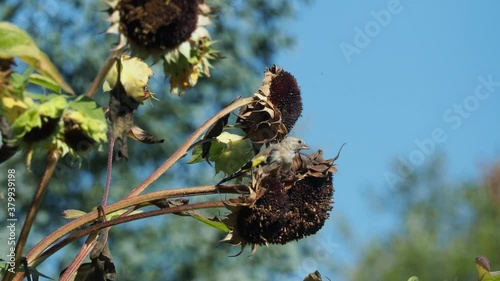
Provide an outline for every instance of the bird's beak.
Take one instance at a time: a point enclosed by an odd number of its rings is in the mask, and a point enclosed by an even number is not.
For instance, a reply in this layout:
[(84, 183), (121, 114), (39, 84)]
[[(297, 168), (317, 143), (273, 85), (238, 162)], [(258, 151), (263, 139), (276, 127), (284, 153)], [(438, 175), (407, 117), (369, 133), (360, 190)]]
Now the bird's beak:
[(310, 146), (309, 145), (304, 143), (301, 149), (304, 150), (309, 150), (310, 148)]

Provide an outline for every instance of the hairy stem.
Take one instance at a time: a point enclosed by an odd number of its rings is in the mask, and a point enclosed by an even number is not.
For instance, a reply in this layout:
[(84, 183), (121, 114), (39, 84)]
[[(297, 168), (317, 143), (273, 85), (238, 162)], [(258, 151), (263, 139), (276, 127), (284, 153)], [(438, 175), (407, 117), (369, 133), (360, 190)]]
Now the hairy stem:
[[(108, 214), (130, 207), (161, 199), (177, 197), (214, 194), (219, 193), (231, 193), (235, 194), (240, 193), (237, 191), (246, 188), (242, 185), (228, 185), (219, 187), (211, 186), (202, 186), (186, 188), (165, 190), (149, 193), (122, 200), (108, 205), (104, 207), (105, 213)], [(42, 240), (28, 253), (26, 257), (30, 266), (36, 265), (40, 263), (53, 253), (44, 253), (43, 258), (39, 255), (50, 246), (65, 235), (99, 218), (98, 210), (94, 210), (70, 222), (56, 230)]]
[(170, 158), (169, 158), (158, 168), (148, 177), (124, 198), (129, 198), (135, 196), (139, 194), (143, 191), (152, 183), (156, 180), (164, 173), (175, 163), (180, 159), (186, 155), (190, 147), (209, 127), (220, 119), (220, 118), (238, 108), (251, 103), (254, 100), (253, 97), (247, 97), (249, 98), (239, 99), (230, 104), (214, 115), (203, 124), (174, 152)]
[[(51, 255), (70, 243), (82, 237), (98, 230), (116, 225), (125, 223), (131, 221), (172, 213), (202, 209), (213, 208), (220, 208), (225, 206), (222, 201), (212, 201), (210, 202), (204, 202), (184, 205), (176, 207), (167, 208), (159, 209), (142, 213), (135, 214), (124, 217), (122, 217), (93, 225), (85, 229), (72, 234), (65, 238), (55, 245), (46, 251)], [(44, 260), (35, 260), (30, 266), (36, 266)], [(41, 258), (45, 259), (47, 257), (45, 251), (41, 257)]]
[(72, 275), (76, 272), (85, 259), (97, 243), (97, 233), (93, 233), (95, 234), (89, 236), (71, 263), (66, 269), (62, 275), (60, 276), (59, 281), (65, 281), (70, 280)]
[[(52, 176), (59, 159), (61, 155), (61, 151), (57, 150), (51, 150), (48, 154), (47, 161), (47, 165), (41, 179), (36, 191), (34, 195), (27, 213), (25, 221), (22, 228), (15, 248), (16, 258), (15, 264), (17, 269), (20, 264), (25, 246), (32, 226), (48, 185)], [(3, 280), (11, 280), (14, 276), (9, 270), (4, 276)]]
[[(97, 232), (95, 232), (90, 234), (78, 252), (73, 260), (60, 277), (59, 280), (64, 281), (70, 280), (71, 276), (76, 272), (85, 259), (93, 249), (97, 242)], [(109, 138), (109, 146), (107, 168), (106, 180), (105, 185), (101, 207), (106, 206), (109, 193), (111, 179), (112, 163), (113, 159), (114, 139), (110, 133)], [(104, 213), (102, 218), (105, 218)]]

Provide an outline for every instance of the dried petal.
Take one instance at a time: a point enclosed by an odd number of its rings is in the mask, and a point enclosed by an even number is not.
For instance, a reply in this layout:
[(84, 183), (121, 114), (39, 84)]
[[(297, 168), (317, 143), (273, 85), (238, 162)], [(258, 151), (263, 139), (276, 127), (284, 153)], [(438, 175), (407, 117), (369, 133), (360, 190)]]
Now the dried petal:
[(243, 129), (251, 140), (256, 144), (265, 144), (269, 142), (276, 142), (281, 140), (290, 132), (297, 120), (301, 116), (302, 108), (302, 102), (299, 87), (294, 77), (288, 72), (274, 65), (266, 70), (262, 85), (254, 95), (255, 101), (247, 106), (242, 107), (238, 116), (238, 122), (243, 125)]
[(290, 241), (302, 239), (319, 231), (329, 217), (329, 213), (332, 209), (333, 199), (333, 175), (336, 171), (333, 159), (323, 160), (322, 151), (317, 152), (309, 155), (296, 155), (292, 169), (293, 176), (277, 178), (273, 175), (265, 174), (262, 169), (254, 171), (249, 195), (245, 195), (228, 200), (226, 206), (233, 212), (223, 220), (232, 230), (223, 241), (235, 245), (239, 245), (243, 247), (247, 244), (252, 245), (252, 251), (256, 250), (258, 245), (277, 244), (284, 244)]

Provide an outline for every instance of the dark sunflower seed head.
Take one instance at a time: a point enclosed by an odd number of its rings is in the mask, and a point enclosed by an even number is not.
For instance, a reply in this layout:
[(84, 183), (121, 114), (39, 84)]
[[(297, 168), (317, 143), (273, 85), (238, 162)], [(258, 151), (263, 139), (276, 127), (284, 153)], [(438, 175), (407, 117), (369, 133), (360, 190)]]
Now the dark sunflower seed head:
[(196, 29), (199, 12), (199, 6), (200, 0), (173, 0), (169, 1), (159, 0), (149, 0), (145, 1), (131, 0), (121, 0), (117, 7), (120, 14), (120, 31), (134, 43), (145, 48), (170, 49), (174, 48), (190, 38), (192, 32)]
[(301, 115), (303, 108), (300, 89), (296, 79), (293, 75), (286, 71), (281, 71), (272, 81), (270, 87), (270, 101), (278, 108), (281, 113), (282, 121), (289, 133), (290, 132), (298, 119)]

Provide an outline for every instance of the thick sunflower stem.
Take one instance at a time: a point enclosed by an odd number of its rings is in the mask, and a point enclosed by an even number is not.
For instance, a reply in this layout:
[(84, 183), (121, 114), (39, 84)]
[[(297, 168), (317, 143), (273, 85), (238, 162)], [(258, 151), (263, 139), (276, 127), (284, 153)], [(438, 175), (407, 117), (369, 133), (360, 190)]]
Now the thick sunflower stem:
[(239, 99), (235, 101), (218, 112), (209, 119), (203, 124), (180, 146), (178, 150), (174, 152), (172, 156), (168, 159), (138, 186), (128, 194), (125, 198), (129, 198), (137, 195), (144, 191), (148, 186), (156, 180), (164, 173), (175, 163), (180, 159), (186, 155), (189, 149), (194, 142), (208, 129), (216, 122), (221, 118), (227, 114), (228, 114), (236, 109), (248, 104), (254, 101), (254, 97), (247, 97), (249, 98)]
[[(56, 251), (61, 248), (73, 241), (91, 233), (95, 232), (101, 229), (110, 227), (115, 225), (122, 224), (127, 222), (161, 215), (165, 214), (169, 214), (202, 209), (213, 208), (218, 208), (225, 207), (224, 201), (210, 201), (208, 202), (204, 202), (184, 205), (176, 207), (165, 208), (131, 215), (124, 217), (119, 217), (119, 218), (93, 225), (90, 227), (81, 231), (75, 233), (67, 237), (57, 244), (58, 248)], [(49, 249), (50, 250), (52, 253), (52, 249)]]
[[(191, 196), (225, 193), (237, 194), (245, 186), (239, 185), (227, 185), (219, 187), (207, 186), (202, 186), (186, 188), (164, 190), (136, 196), (113, 203), (103, 207), (106, 214), (110, 214), (114, 212), (135, 206), (146, 205), (146, 203), (167, 198)], [(51, 245), (64, 236), (99, 218), (99, 214), (96, 209), (70, 222), (51, 233), (34, 246), (26, 256), (29, 266), (36, 266), (42, 262), (51, 255), (63, 247), (78, 238), (69, 239), (69, 237), (48, 249)], [(66, 241), (65, 244), (61, 242)], [(169, 208), (173, 210), (175, 208)]]
[(45, 252), (43, 254), (40, 261), (36, 260), (29, 266), (35, 266), (52, 254), (56, 252), (73, 241), (74, 241), (84, 236), (97, 231), (101, 229), (124, 223), (131, 221), (162, 215), (167, 214), (211, 208), (218, 208), (225, 207), (224, 202), (220, 201), (211, 201), (209, 202), (204, 202), (191, 204), (175, 207), (160, 209), (131, 215), (124, 217), (119, 217), (119, 218), (93, 225), (81, 231), (74, 233), (69, 236), (65, 238), (49, 249)]
[[(15, 273), (16, 279), (21, 281), (24, 276), (24, 273), (17, 270), (21, 262), (23, 252), (32, 226), (36, 217), (37, 212), (43, 199), (45, 192), (52, 176), (56, 166), (61, 156), (61, 151), (57, 150), (51, 150), (48, 154), (47, 160), (47, 164), (46, 168), (35, 193), (27, 213), (25, 221), (22, 228), (15, 248), (16, 258), (15, 264), (17, 273)], [(3, 281), (9, 280), (13, 280), (14, 276), (12, 272), (8, 271), (4, 276)]]

